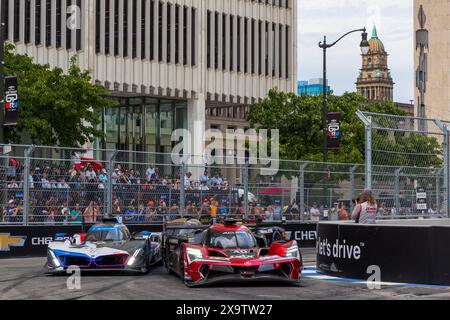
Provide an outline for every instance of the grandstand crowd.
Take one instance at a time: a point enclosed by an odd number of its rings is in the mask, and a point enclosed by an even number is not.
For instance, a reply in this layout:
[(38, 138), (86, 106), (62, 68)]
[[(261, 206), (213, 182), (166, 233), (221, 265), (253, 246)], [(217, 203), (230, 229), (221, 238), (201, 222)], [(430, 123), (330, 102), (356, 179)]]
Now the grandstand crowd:
[[(171, 218), (183, 215), (195, 217), (205, 217), (232, 216), (240, 219), (245, 213), (243, 187), (238, 185), (230, 186), (228, 180), (222, 176), (221, 171), (215, 171), (211, 174), (206, 169), (198, 179), (193, 179), (192, 174), (187, 172), (181, 182), (179, 170), (170, 174), (161, 174), (158, 166), (148, 166), (143, 174), (134, 169), (125, 169), (118, 163), (110, 175), (104, 167), (97, 165), (74, 166), (68, 167), (54, 165), (46, 160), (33, 165), (29, 173), (29, 193), (28, 222), (39, 224), (70, 224), (93, 223), (98, 221), (107, 214), (121, 217), (127, 223), (161, 222), (164, 216)], [(0, 200), (4, 204), (0, 213), (0, 223), (22, 223), (24, 208), (24, 167), (20, 162), (11, 163), (6, 172), (7, 179), (3, 181), (0, 190), (8, 189)], [(284, 219), (301, 220), (299, 206), (295, 201), (285, 206), (274, 196), (272, 200), (259, 202), (255, 200), (248, 203), (248, 215), (267, 221), (276, 221)], [(349, 206), (343, 203), (335, 203), (329, 210), (323, 205), (312, 203), (304, 213), (304, 220), (318, 221), (326, 218), (332, 220), (349, 220)], [(396, 215), (395, 208), (387, 208), (385, 203), (380, 203), (378, 210), (379, 216)], [(106, 212), (107, 190), (111, 178), (112, 194), (112, 212)], [(183, 186), (185, 195), (184, 212), (180, 211), (180, 192)], [(436, 216), (440, 213), (434, 204), (428, 210), (429, 215)]]
[[(79, 167), (56, 166), (47, 161), (33, 165), (29, 175), (29, 223), (63, 223), (72, 224), (97, 222), (106, 213), (105, 200), (109, 181), (111, 177), (112, 193), (112, 215), (122, 217), (124, 222), (141, 222), (162, 221), (163, 215), (180, 216), (180, 190), (184, 186), (185, 200), (184, 215), (213, 218), (226, 215), (243, 216), (245, 212), (243, 198), (238, 191), (239, 186), (230, 187), (228, 180), (217, 170), (211, 175), (206, 169), (199, 178), (194, 180), (191, 172), (187, 172), (182, 180), (173, 177), (180, 177), (180, 171), (171, 175), (161, 174), (158, 166), (149, 166), (143, 175), (135, 169), (125, 169), (118, 163), (110, 175), (105, 168), (89, 164)], [(23, 223), (24, 197), (24, 178), (23, 165), (18, 163), (7, 169), (7, 198), (1, 212), (0, 223)], [(256, 215), (267, 220), (278, 220), (289, 208), (281, 208), (281, 202), (276, 201), (264, 207), (257, 203), (249, 203), (249, 214)], [(294, 213), (298, 207), (294, 204)]]

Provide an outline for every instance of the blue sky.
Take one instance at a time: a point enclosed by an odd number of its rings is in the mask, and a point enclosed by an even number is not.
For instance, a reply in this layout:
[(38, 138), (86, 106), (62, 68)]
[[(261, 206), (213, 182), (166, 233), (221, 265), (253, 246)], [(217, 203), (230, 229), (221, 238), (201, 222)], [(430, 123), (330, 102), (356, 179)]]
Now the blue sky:
[[(389, 54), (389, 65), (395, 83), (394, 92), (394, 101), (399, 102), (408, 102), (413, 99), (414, 85), (413, 0), (296, 0), (298, 4), (298, 76), (299, 80), (305, 80), (322, 77), (322, 53), (317, 43), (326, 35), (329, 42), (333, 42), (343, 34), (348, 31), (366, 26), (370, 37), (373, 24), (376, 24), (379, 38), (383, 41), (386, 50)], [(361, 64), (359, 44), (361, 39), (359, 32), (342, 39), (335, 47), (328, 50), (328, 78), (332, 87), (336, 94), (341, 94), (347, 91), (356, 91), (355, 83)]]

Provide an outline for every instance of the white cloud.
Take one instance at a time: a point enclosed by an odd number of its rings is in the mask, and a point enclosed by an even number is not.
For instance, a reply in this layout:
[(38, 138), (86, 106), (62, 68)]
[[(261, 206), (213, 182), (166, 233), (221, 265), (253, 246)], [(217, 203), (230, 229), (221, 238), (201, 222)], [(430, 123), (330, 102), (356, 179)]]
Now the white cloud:
[[(394, 95), (395, 100), (401, 102), (408, 102), (413, 98), (414, 74), (413, 59), (414, 55), (413, 36), (413, 5), (411, 0), (297, 0), (299, 25), (298, 32), (298, 78), (305, 80), (322, 76), (322, 53), (318, 45), (325, 34), (329, 42), (334, 41), (348, 31), (366, 26), (370, 37), (373, 24), (376, 24), (379, 37), (383, 42), (389, 54), (389, 66), (395, 82)], [(338, 95), (346, 91), (356, 91), (355, 83), (361, 64), (359, 45), (360, 35), (356, 33), (345, 38), (334, 47), (328, 50), (328, 76), (331, 86)]]

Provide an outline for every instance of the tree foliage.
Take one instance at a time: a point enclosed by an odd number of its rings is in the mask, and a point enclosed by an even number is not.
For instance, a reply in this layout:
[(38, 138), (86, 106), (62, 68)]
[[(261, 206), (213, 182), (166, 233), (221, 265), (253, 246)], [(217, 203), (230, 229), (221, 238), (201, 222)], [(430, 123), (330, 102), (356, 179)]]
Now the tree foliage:
[(66, 147), (73, 147), (80, 146), (92, 140), (96, 137), (103, 137), (103, 132), (97, 128), (101, 121), (100, 114), (104, 107), (112, 107), (116, 105), (112, 100), (108, 99), (106, 89), (92, 83), (92, 79), (89, 71), (83, 71), (77, 66), (76, 56), (71, 58), (67, 74), (60, 68), (52, 68), (48, 65), (41, 65), (34, 62), (32, 58), (26, 55), (22, 55), (15, 53), (13, 45), (6, 45), (5, 50), (5, 75), (10, 76), (17, 76), (19, 84), (19, 118), (17, 127), (5, 130), (5, 138), (8, 142), (17, 143), (22, 143), (24, 132), (34, 144), (55, 145)]
[[(271, 90), (266, 99), (250, 108), (248, 119), (252, 126), (257, 126), (267, 129), (280, 129), (280, 156), (284, 159), (314, 161), (322, 161), (323, 149), (322, 112), (323, 96), (303, 95), (299, 96), (293, 93), (287, 93), (276, 90)], [(356, 114), (357, 110), (396, 115), (405, 115), (405, 112), (389, 102), (370, 103), (363, 97), (355, 93), (346, 93), (341, 96), (330, 94), (328, 98), (328, 106), (329, 112), (341, 112), (341, 146), (339, 151), (329, 151), (329, 161), (337, 163), (363, 163), (365, 154), (365, 126)], [(419, 165), (428, 166), (437, 165), (440, 161), (439, 155), (440, 145), (437, 139), (421, 134), (405, 134), (393, 139), (388, 136), (378, 135), (376, 142), (380, 146), (390, 145), (391, 149), (400, 150), (399, 154), (392, 156), (386, 156), (381, 165)], [(414, 156), (419, 150), (423, 153), (425, 149), (431, 156), (427, 159)]]

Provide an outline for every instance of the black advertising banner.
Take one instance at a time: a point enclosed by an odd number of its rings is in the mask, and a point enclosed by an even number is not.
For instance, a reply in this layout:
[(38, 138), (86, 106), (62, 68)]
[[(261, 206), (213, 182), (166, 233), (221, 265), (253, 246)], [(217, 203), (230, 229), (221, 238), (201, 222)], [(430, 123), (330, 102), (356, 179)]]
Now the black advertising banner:
[(450, 229), (447, 225), (437, 226), (416, 224), (406, 221), (404, 225), (365, 225), (330, 223), (319, 223), (317, 230), (318, 243), (317, 248), (317, 266), (320, 273), (328, 275), (346, 278), (364, 280), (373, 279), (372, 276), (379, 276), (381, 281), (399, 283), (427, 284), (438, 285), (450, 285), (450, 248), (447, 244), (450, 240)]
[(328, 138), (327, 141), (327, 145), (328, 149), (335, 150), (339, 149), (340, 147), (341, 130), (340, 129), (340, 113), (328, 113), (327, 118), (327, 134)]
[(18, 82), (16, 77), (6, 77), (5, 80), (5, 111), (4, 109), (5, 115), (4, 126), (17, 126), (18, 116), (19, 105), (18, 94)]
[[(5, 258), (11, 258), (23, 256), (46, 256), (48, 242), (54, 241), (56, 234), (63, 233), (70, 237), (77, 233), (89, 230), (90, 225), (86, 225), (83, 229), (81, 225), (53, 226), (0, 226), (0, 259)], [(285, 229), (291, 240), (296, 240), (301, 248), (308, 247), (315, 247), (316, 241), (316, 223), (290, 223), (288, 224), (279, 224), (279, 226)], [(150, 232), (162, 232), (162, 225), (127, 225), (131, 232), (149, 231)], [(267, 226), (274, 226), (274, 223)]]

